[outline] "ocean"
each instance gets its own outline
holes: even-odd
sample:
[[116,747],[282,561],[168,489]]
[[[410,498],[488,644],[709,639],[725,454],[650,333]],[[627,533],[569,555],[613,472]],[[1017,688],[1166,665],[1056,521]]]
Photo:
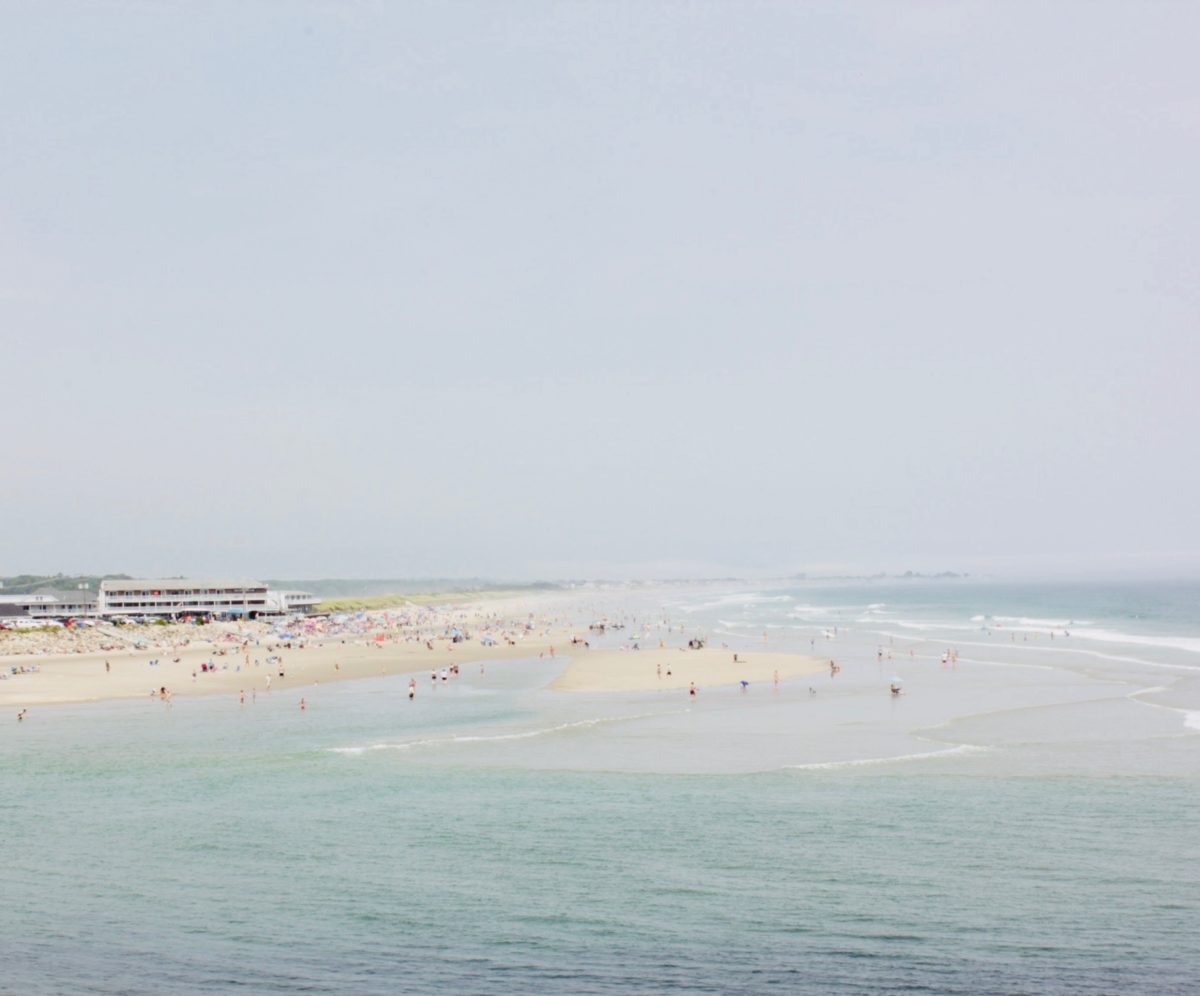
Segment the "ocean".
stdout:
[[420,675],[416,701],[407,701],[402,676],[310,686],[303,714],[292,691],[261,694],[243,706],[225,696],[37,707],[25,723],[0,723],[0,993],[432,993],[1200,993],[1200,875],[1195,858],[1200,808],[1200,584],[1182,583],[1015,585],[957,579],[596,590],[580,594],[574,621],[608,618],[607,646],[680,642],[696,635],[748,656],[762,649],[809,652],[839,662],[841,672],[702,691],[694,702],[678,691],[619,694],[559,693],[546,689],[564,660],[495,661],[436,688]]

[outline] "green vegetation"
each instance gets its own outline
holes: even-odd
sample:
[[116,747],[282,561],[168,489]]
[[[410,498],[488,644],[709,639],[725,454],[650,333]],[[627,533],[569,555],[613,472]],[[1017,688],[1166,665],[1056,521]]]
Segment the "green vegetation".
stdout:
[[316,611],[320,613],[334,613],[378,610],[412,604],[423,606],[468,601],[489,600],[524,595],[537,588],[515,588],[413,593],[398,593],[358,597],[326,599],[317,604]]

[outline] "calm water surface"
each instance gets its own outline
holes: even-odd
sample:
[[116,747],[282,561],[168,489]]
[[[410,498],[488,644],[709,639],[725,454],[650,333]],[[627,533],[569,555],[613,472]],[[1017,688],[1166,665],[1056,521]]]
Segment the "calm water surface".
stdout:
[[[838,681],[768,690],[712,690],[692,710],[675,695],[557,696],[543,688],[560,664],[512,661],[405,702],[402,678],[319,686],[302,715],[290,693],[262,695],[244,708],[215,698],[44,708],[0,731],[3,905],[0,909],[0,991],[24,993],[325,992],[659,992],[1195,993],[1200,990],[1200,873],[1195,860],[1200,799],[1200,733],[1186,724],[1193,710],[1188,637],[1200,633],[1177,589],[1178,607],[1116,618],[1136,597],[1082,590],[1043,597],[926,589],[901,606],[878,590],[796,590],[695,596],[652,613],[735,635],[803,648],[813,639],[845,662]],[[1057,620],[1062,613],[1136,642],[1020,643],[994,617]],[[912,693],[898,705],[878,696],[879,673],[903,668]],[[936,660],[946,639],[980,644],[953,673]],[[1167,636],[1177,647],[1135,641]],[[839,620],[837,639],[818,635]]]

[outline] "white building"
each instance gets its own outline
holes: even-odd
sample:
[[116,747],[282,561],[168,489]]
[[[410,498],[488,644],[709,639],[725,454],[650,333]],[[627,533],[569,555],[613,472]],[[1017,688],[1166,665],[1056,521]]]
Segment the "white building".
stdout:
[[309,592],[289,590],[268,589],[266,607],[263,613],[270,614],[292,615],[297,614],[309,614],[314,611],[319,600],[316,596]]
[[105,616],[144,616],[177,617],[183,615],[230,615],[252,617],[265,614],[283,614],[312,611],[318,601],[313,595],[303,592],[270,591],[264,582],[246,579],[201,579],[178,578],[174,579],[105,580],[101,582],[98,612]]

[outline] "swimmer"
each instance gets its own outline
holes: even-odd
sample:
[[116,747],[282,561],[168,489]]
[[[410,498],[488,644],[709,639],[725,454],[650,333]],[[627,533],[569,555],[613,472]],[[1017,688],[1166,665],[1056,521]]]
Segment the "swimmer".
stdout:
[[696,695],[696,687],[694,681],[690,683],[689,692],[689,696],[694,698]]
[[299,703],[299,707],[301,711],[305,711],[306,707],[306,700],[302,697]]

